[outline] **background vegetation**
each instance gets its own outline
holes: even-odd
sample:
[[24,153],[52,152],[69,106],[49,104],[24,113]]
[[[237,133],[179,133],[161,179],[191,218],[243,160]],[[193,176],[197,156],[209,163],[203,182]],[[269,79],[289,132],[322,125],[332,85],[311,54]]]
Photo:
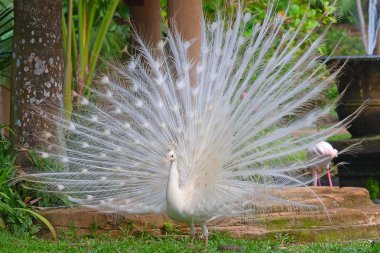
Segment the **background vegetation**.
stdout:
[[[0,229],[6,229],[12,232],[13,234],[18,236],[24,234],[32,235],[40,231],[41,225],[34,222],[38,220],[47,226],[55,239],[56,235],[54,229],[46,219],[36,212],[32,208],[35,203],[39,201],[39,199],[34,199],[28,195],[21,196],[19,187],[16,183],[11,181],[16,173],[15,160],[16,159],[12,145],[9,139],[0,134]],[[7,127],[0,124],[0,129]],[[12,134],[11,128],[7,130]]]
[[[106,64],[103,63],[109,60],[125,58],[124,52],[128,49],[128,45],[131,37],[128,8],[123,1],[119,1],[115,8],[110,8],[115,4],[115,0],[91,0],[81,0],[73,1],[72,32],[73,32],[71,58],[73,69],[72,73],[73,83],[72,89],[77,92],[84,81],[85,77],[90,77],[88,82],[92,81],[95,70],[105,70]],[[335,24],[327,33],[325,45],[320,49],[321,53],[328,55],[332,53],[336,46],[335,55],[347,55],[364,54],[364,49],[361,43],[359,32],[356,25],[358,21],[355,0],[338,0],[335,6],[333,0],[292,0],[290,4],[286,1],[279,1],[276,6],[278,13],[284,15],[288,7],[287,22],[283,29],[293,29],[299,25],[305,13],[307,13],[306,20],[301,29],[301,34],[315,28],[323,28],[330,24]],[[9,78],[10,55],[13,19],[12,13],[5,12],[8,8],[12,9],[13,0],[3,0],[0,6],[0,75]],[[239,4],[239,0],[203,0],[203,8],[207,18],[212,20],[218,12],[232,12]],[[256,21],[261,21],[265,16],[269,0],[245,0],[243,6],[244,10],[251,13]],[[64,38],[67,38],[67,24],[69,20],[69,0],[63,0],[63,19],[65,24],[63,28]],[[166,0],[161,0],[163,23],[163,30],[167,22]],[[110,14],[114,14],[108,25],[103,22]],[[9,86],[9,80],[0,80],[0,85]],[[362,0],[364,7],[366,0]],[[99,36],[104,34],[104,39]]]
[[11,72],[10,68],[11,64],[10,65],[11,59],[11,45],[13,33],[13,9],[11,3],[4,2],[0,2],[0,84],[9,88],[10,72]]

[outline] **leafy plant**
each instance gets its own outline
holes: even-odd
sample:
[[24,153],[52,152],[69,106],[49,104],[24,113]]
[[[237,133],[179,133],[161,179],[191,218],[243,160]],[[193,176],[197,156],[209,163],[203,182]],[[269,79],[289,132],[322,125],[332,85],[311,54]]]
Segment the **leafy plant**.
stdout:
[[[357,24],[357,26],[360,30],[361,38],[361,42],[357,42],[353,49],[355,51],[358,47],[362,47],[364,52],[356,53],[346,53],[340,55],[361,54],[379,54],[380,50],[379,47],[380,47],[378,38],[379,20],[379,8],[380,2],[377,0],[337,0],[339,22],[342,23]],[[343,38],[342,41],[346,40],[350,38]],[[349,52],[350,51],[348,46],[347,48]]]
[[61,230],[60,233],[60,238],[67,240],[76,241],[79,239],[77,232],[78,232],[79,228],[78,228],[71,224],[69,224],[69,228],[66,230]]
[[[339,19],[339,22],[342,23],[357,24],[359,20],[359,16],[357,8],[357,1],[359,0],[337,0],[336,7],[337,5],[337,11]],[[360,0],[360,2],[364,3],[366,1]]]
[[[49,192],[39,191],[32,190],[37,188],[44,189],[43,186],[36,186],[29,182],[24,186],[22,190],[23,194],[29,196],[34,199],[38,199],[40,200],[34,204],[41,207],[47,207],[68,206],[72,206],[72,202],[68,200],[67,196],[60,194],[53,194]],[[50,170],[57,171],[64,170],[62,165],[53,160],[49,159],[41,158],[41,156],[33,152],[29,152],[28,156],[32,163],[33,169],[40,172],[45,171],[52,171]]]
[[380,185],[378,181],[373,177],[370,177],[367,183],[366,187],[369,192],[371,200],[372,199],[377,199],[379,197],[380,191]]
[[[286,30],[291,29],[295,29],[300,25],[306,13],[306,18],[301,27],[301,34],[305,34],[312,29],[324,26],[336,22],[335,14],[336,12],[336,8],[333,3],[333,1],[323,0],[293,0],[291,1],[274,1],[276,10],[279,15],[285,16],[285,23],[282,29]],[[221,9],[227,11],[227,12],[232,11],[240,5],[240,1],[235,0],[223,1],[205,0],[203,2],[206,15],[211,18],[217,14]],[[243,2],[243,7],[245,11],[251,13],[255,21],[261,21],[265,18],[268,6],[270,5],[271,1],[261,0],[247,0]]]
[[[85,0],[80,0],[74,5],[72,0],[68,4],[67,16],[63,15],[63,26],[64,48],[66,52],[65,90],[65,108],[68,116],[72,109],[72,90],[80,97],[85,94],[92,82],[94,77],[94,72],[98,62],[101,50],[104,44],[106,36],[119,1],[117,0],[95,0],[91,1]],[[76,81],[75,86],[74,84],[74,78]],[[66,25],[66,19],[68,22]]]
[[10,75],[11,61],[11,52],[13,32],[13,8],[10,7],[0,6],[0,85],[9,88]]
[[179,232],[179,228],[174,224],[168,221],[164,221],[163,226],[162,228],[165,233],[168,234],[177,234]]
[[281,245],[293,243],[295,240],[292,236],[287,233],[278,233],[280,234],[276,234],[275,237],[276,241]]
[[[8,228],[14,235],[29,234],[36,234],[40,229],[40,225],[33,222],[35,218],[47,226],[54,238],[56,238],[56,234],[54,229],[48,220],[32,209],[32,205],[39,200],[28,198],[23,199],[16,190],[16,185],[10,183],[15,173],[15,156],[13,152],[13,148],[10,140],[1,135],[0,136],[0,222],[3,226]],[[5,125],[0,125],[0,129],[7,128]],[[11,128],[7,130],[12,134]]]

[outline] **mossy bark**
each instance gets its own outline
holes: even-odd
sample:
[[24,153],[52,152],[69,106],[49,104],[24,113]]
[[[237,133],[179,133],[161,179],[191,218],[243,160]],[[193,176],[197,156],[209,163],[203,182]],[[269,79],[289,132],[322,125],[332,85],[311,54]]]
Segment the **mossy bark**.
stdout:
[[[14,132],[13,141],[16,147],[25,147],[29,149],[35,149],[39,143],[39,137],[46,130],[51,131],[51,124],[48,123],[49,114],[46,112],[49,107],[49,112],[55,114],[59,107],[62,102],[64,64],[63,51],[62,26],[62,0],[15,0],[14,5],[14,30],[12,60],[11,115],[11,125]],[[28,161],[22,153],[18,157],[18,164],[22,166],[28,166]]]

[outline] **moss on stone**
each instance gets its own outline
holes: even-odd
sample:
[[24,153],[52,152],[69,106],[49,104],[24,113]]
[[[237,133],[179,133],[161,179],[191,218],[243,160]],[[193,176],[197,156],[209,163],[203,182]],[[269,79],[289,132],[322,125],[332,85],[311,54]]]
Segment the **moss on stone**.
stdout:
[[266,226],[267,226],[269,230],[273,230],[282,229],[289,227],[289,226],[291,222],[289,219],[290,218],[282,218],[280,219],[266,220]]
[[316,219],[306,219],[302,221],[302,223],[301,227],[306,228],[311,228],[315,227],[320,226],[321,223],[320,220]]

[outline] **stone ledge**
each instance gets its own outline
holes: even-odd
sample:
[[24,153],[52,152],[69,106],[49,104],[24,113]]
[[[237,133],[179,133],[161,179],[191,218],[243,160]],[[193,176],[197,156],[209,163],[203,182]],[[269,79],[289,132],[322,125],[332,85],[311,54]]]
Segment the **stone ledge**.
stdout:
[[[379,237],[380,227],[380,206],[374,204],[370,201],[368,191],[361,188],[338,188],[320,187],[312,188],[328,209],[330,220],[324,211],[318,210],[301,212],[292,210],[288,207],[283,208],[275,207],[270,213],[252,215],[252,217],[217,219],[209,223],[210,230],[228,232],[232,236],[242,238],[273,238],[279,234],[289,234],[294,241],[311,241],[344,240]],[[112,214],[102,213],[95,210],[82,207],[72,208],[41,210],[40,213],[46,217],[59,232],[75,228],[77,235],[107,234],[114,236],[122,236],[128,234],[148,233],[157,236],[162,236],[168,233],[174,233],[180,235],[188,234],[188,227],[174,222],[162,214],[149,214],[145,215],[127,214]],[[288,200],[306,203],[313,203],[317,200],[309,200],[310,194],[309,189],[301,188],[290,188],[283,192],[283,196],[291,196]]]

